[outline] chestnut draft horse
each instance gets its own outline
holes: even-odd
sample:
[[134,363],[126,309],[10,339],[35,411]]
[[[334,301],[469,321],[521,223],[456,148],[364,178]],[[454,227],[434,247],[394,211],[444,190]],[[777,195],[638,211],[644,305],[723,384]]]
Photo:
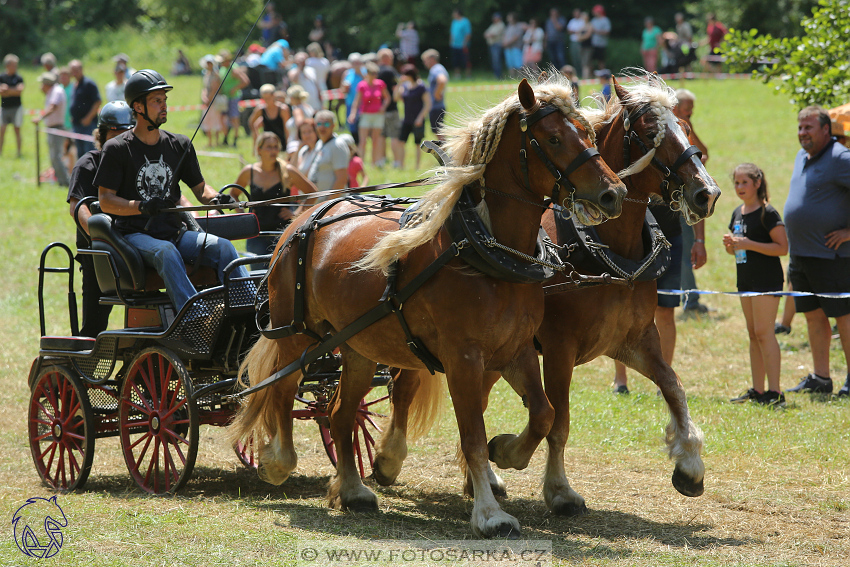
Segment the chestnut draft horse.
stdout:
[[[542,347],[546,393],[557,414],[547,439],[549,447],[543,489],[546,505],[555,513],[570,515],[586,511],[584,499],[569,487],[564,468],[564,450],[569,432],[569,388],[574,367],[606,354],[647,376],[659,386],[672,415],[665,434],[669,453],[676,463],[672,480],[675,488],[686,496],[699,496],[703,491],[704,466],[700,457],[703,435],[690,417],[683,387],[673,369],[662,359],[659,337],[654,321],[657,293],[655,279],[641,277],[641,271],[653,265],[652,260],[670,246],[662,236],[657,234],[655,250],[646,250],[645,216],[650,195],[659,195],[683,212],[690,225],[711,214],[720,191],[700,161],[696,149],[689,143],[687,125],[674,117],[675,94],[655,77],[645,80],[636,79],[628,90],[615,82],[616,96],[601,110],[582,109],[596,131],[600,155],[619,172],[629,189],[622,215],[595,227],[599,240],[607,249],[616,269],[602,263],[600,267],[631,284],[590,287],[546,295],[544,319],[535,335]],[[420,424],[430,423],[428,394],[414,397],[423,379],[434,394],[428,375],[404,373],[394,381],[392,419],[378,443],[374,477],[387,486],[396,478],[407,450],[406,441],[408,415]],[[565,252],[575,243],[564,239],[566,231],[558,229],[556,222],[572,222],[548,211],[543,216],[543,228],[561,247],[564,261],[577,261]],[[501,452],[512,436],[496,436],[490,444],[490,458],[501,468],[515,467],[512,457]],[[496,373],[485,373],[484,392],[488,392],[500,376]],[[490,470],[493,491],[504,494],[504,483]],[[549,290],[572,286],[563,275],[558,275]],[[594,273],[576,263],[578,272]],[[474,489],[467,474],[466,491]],[[518,388],[520,396],[528,393]]]
[[[404,369],[443,368],[454,404],[462,448],[476,492],[471,521],[475,534],[486,537],[519,535],[518,521],[501,510],[490,488],[487,441],[484,426],[484,371],[499,372],[528,395],[529,425],[505,451],[519,464],[527,462],[548,431],[555,413],[543,392],[533,334],[543,318],[542,280],[499,278],[476,271],[456,255],[475,241],[475,234],[454,242],[447,221],[450,215],[477,212],[491,236],[484,245],[532,264],[546,196],[565,203],[589,223],[619,215],[626,189],[617,177],[596,154],[594,130],[573,106],[569,84],[555,78],[534,88],[522,80],[516,93],[492,109],[447,132],[444,147],[455,163],[441,168],[441,184],[427,192],[403,229],[399,229],[399,211],[352,199],[317,205],[293,223],[281,237],[268,276],[271,327],[287,325],[297,333],[272,340],[262,337],[242,364],[253,386],[230,431],[235,439],[271,439],[259,452],[259,476],[270,483],[282,484],[298,461],[293,447],[291,410],[302,372],[286,370],[298,366],[299,357],[327,333],[347,338],[341,346],[342,375],[329,409],[330,427],[338,455],[337,471],[329,486],[329,503],[342,509],[377,510],[377,496],[360,481],[353,448],[353,426],[358,405],[370,386],[378,362]],[[382,294],[395,303],[395,317],[385,317],[352,335],[350,325],[381,302]],[[400,304],[406,286],[428,271],[434,274]],[[452,258],[443,269],[430,270],[442,258]],[[455,206],[467,196],[478,205]],[[324,209],[332,217],[319,218]],[[394,283],[401,291],[394,297]]]

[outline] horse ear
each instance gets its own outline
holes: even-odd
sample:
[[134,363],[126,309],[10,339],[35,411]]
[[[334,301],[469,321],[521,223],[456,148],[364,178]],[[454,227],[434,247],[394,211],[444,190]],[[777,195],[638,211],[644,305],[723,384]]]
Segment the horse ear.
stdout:
[[624,101],[628,94],[628,91],[624,87],[620,85],[615,76],[612,80],[613,81],[614,89],[618,98],[621,102]]
[[524,77],[518,86],[518,94],[519,100],[524,109],[528,112],[532,111],[537,103],[533,89]]

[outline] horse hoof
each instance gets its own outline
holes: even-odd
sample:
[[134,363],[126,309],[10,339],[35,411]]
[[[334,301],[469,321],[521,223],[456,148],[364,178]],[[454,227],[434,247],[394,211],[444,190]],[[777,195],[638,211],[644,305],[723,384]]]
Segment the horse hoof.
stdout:
[[389,486],[394,483],[400,471],[397,472],[393,475],[386,474],[383,470],[381,457],[378,457],[374,463],[372,476],[377,483],[382,486]]
[[507,497],[507,491],[505,486],[493,483],[490,484],[492,492],[495,497]]
[[581,504],[569,503],[565,502],[554,506],[551,510],[554,514],[569,517],[582,516],[588,514],[588,509],[583,501]]
[[378,511],[378,506],[377,499],[366,500],[361,499],[346,503],[342,503],[341,507],[342,511],[358,513],[373,513]]
[[504,524],[499,527],[498,532],[494,536],[502,539],[517,540],[521,538],[521,531],[513,526],[509,524]]
[[694,482],[691,477],[682,472],[678,467],[676,467],[672,476],[672,484],[677,491],[683,495],[690,497],[697,497],[702,495],[704,491],[704,483],[702,478],[699,482]]
[[498,454],[500,446],[512,440],[517,437],[517,435],[511,434],[501,434],[492,438],[488,443],[488,457],[491,462],[495,463],[501,468],[506,468],[499,465]]

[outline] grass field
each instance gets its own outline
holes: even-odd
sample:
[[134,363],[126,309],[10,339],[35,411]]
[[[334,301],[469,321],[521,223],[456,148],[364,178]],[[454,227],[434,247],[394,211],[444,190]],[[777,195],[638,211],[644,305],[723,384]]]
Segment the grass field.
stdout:
[[[663,450],[662,437],[668,414],[650,382],[632,373],[630,397],[610,395],[613,364],[606,358],[578,368],[573,385],[573,428],[567,452],[567,473],[574,488],[586,498],[591,513],[574,519],[549,515],[540,494],[544,455],[542,447],[525,471],[501,471],[509,490],[502,508],[519,519],[526,538],[552,540],[555,564],[633,566],[837,566],[850,564],[850,401],[822,396],[790,396],[787,408],[777,411],[727,403],[750,385],[745,324],[737,298],[719,295],[704,299],[716,311],[702,319],[680,320],[675,364],[689,395],[690,411],[705,434],[706,493],[695,500],[678,495],[669,482],[672,467]],[[415,443],[396,485],[385,489],[368,482],[379,493],[381,512],[373,515],[342,514],[324,507],[325,485],[332,472],[313,421],[296,424],[296,444],[300,461],[296,473],[279,488],[265,484],[238,463],[221,430],[203,427],[194,475],[178,497],[144,497],[128,477],[117,439],[98,440],[92,474],[84,492],[58,496],[69,521],[63,549],[54,560],[64,565],[296,565],[296,552],[313,542],[337,540],[348,546],[368,546],[370,540],[469,539],[472,502],[461,494],[462,480],[453,463],[457,434],[451,411],[446,411],[428,436]],[[29,452],[25,428],[28,369],[38,350],[37,268],[40,251],[51,241],[72,242],[74,229],[65,204],[65,191],[51,185],[35,186],[33,126],[26,124],[24,158],[14,160],[9,138],[0,161],[0,193],[5,201],[0,226],[0,256],[7,262],[0,272],[0,455],[0,506],[8,519],[29,497],[51,495],[39,482]],[[795,110],[767,87],[751,81],[683,81],[698,96],[693,124],[712,152],[708,168],[725,192],[707,229],[709,263],[696,274],[701,289],[733,291],[735,282],[734,260],[723,251],[721,239],[737,201],[728,178],[735,164],[752,160],[766,172],[774,205],[782,211],[797,145]],[[526,422],[521,402],[501,383],[495,388],[486,417],[489,434],[517,431]],[[812,364],[802,319],[797,318],[792,335],[782,338],[782,387],[793,386]],[[47,278],[47,333],[67,334],[68,322],[62,276]],[[202,171],[214,187],[232,182],[239,171],[235,161],[201,158]],[[506,92],[449,92],[449,109],[488,107]],[[201,83],[198,77],[175,78],[170,100],[175,105],[196,104]],[[0,565],[35,565],[18,551],[9,525],[0,540]],[[191,135],[198,117],[196,112],[172,112],[167,129]],[[411,180],[423,173],[409,169],[400,172],[368,170],[373,182]],[[43,106],[33,69],[24,69],[28,87],[24,102],[30,109]],[[842,383],[846,368],[836,340],[830,353],[834,379]],[[90,70],[101,85],[110,77],[107,65]],[[236,151],[250,160],[250,147],[243,137]],[[149,62],[133,61],[138,69]]]

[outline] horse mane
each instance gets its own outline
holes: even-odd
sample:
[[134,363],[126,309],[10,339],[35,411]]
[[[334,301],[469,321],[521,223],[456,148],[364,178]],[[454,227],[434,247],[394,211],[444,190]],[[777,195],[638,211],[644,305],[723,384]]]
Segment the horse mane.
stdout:
[[[633,108],[651,104],[650,112],[656,117],[656,121],[660,122],[667,111],[671,112],[678,102],[674,90],[670,87],[657,75],[650,75],[642,69],[636,68],[623,70],[621,85],[628,93],[623,100],[613,94],[608,101],[594,99],[596,106],[583,106],[580,110],[593,127],[597,131],[617,117],[625,106]],[[655,150],[660,146],[664,139],[665,129],[659,129],[653,141],[653,146],[647,154],[616,175],[622,178],[640,172],[648,166],[655,154]]]
[[[451,156],[452,162],[436,169],[433,173],[439,180],[438,185],[424,194],[417,209],[403,229],[385,233],[377,243],[362,259],[355,263],[355,268],[365,270],[379,270],[386,274],[389,268],[395,261],[411,251],[433,239],[446,221],[465,186],[482,179],[487,165],[493,158],[499,146],[504,128],[511,115],[523,110],[518,96],[516,91],[499,104],[483,113],[470,109],[456,117],[451,115],[452,126],[443,129],[444,142],[441,147]],[[578,121],[585,129],[593,144],[595,144],[595,132],[589,121],[577,110],[573,102],[572,88],[568,80],[559,73],[551,73],[538,79],[530,79],[537,101],[543,104],[554,105],[568,118]]]

